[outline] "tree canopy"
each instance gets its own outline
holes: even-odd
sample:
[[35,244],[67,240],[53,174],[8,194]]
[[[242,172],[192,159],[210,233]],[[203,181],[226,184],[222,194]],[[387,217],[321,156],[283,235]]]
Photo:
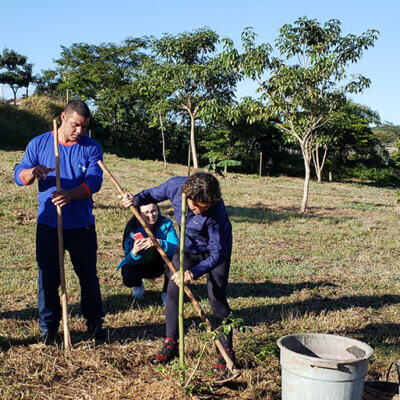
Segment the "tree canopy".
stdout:
[[25,87],[26,89],[26,93],[28,96],[28,85],[34,81],[34,77],[32,73],[33,64],[27,62],[27,57],[9,49],[5,48],[0,56],[0,73],[0,83],[9,85],[13,93],[14,99],[14,105],[16,102],[18,89]]
[[[225,52],[224,56],[227,67],[235,70],[243,77],[255,79],[259,85],[259,90],[264,108],[255,103],[253,120],[260,118],[276,120],[279,127],[299,143],[304,160],[305,174],[303,198],[300,210],[305,211],[307,207],[313,144],[316,139],[319,129],[329,121],[331,112],[337,110],[345,101],[347,93],[359,93],[370,85],[370,80],[362,75],[348,75],[347,70],[350,64],[356,63],[362,56],[364,51],[373,46],[378,34],[377,30],[369,30],[359,36],[351,34],[343,36],[340,21],[333,19],[321,24],[317,20],[301,17],[292,24],[287,24],[282,27],[275,42],[275,50],[281,57],[272,56],[273,47],[268,44],[255,45],[256,35],[252,29],[246,28],[242,35],[243,54],[235,49],[232,40],[225,40]],[[267,79],[262,78],[267,71],[269,75]]]
[[159,82],[166,82],[168,86],[168,104],[170,111],[174,111],[190,121],[190,139],[193,163],[193,168],[198,169],[198,160],[195,137],[195,128],[196,122],[199,118],[204,122],[214,118],[225,108],[230,106],[234,100],[234,90],[236,86],[236,75],[224,68],[221,58],[215,52],[220,39],[215,32],[207,28],[203,28],[190,32],[181,33],[175,36],[166,34],[159,39],[154,39],[151,45],[155,59],[152,75]]

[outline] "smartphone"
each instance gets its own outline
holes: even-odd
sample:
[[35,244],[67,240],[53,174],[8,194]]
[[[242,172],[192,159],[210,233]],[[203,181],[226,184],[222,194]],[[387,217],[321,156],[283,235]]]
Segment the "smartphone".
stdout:
[[139,240],[144,239],[144,237],[142,233],[140,232],[133,234],[133,237],[135,241]]

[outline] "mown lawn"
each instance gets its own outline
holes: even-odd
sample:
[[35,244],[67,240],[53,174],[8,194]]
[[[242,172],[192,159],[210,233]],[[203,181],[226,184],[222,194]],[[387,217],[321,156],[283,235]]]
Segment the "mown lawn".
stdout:
[[[69,351],[37,344],[39,329],[37,325],[35,244],[36,186],[19,188],[12,181],[13,166],[22,158],[22,152],[0,152],[0,314],[0,399],[213,399],[280,399],[280,376],[279,355],[276,340],[285,334],[308,331],[340,334],[363,340],[375,348],[375,354],[370,364],[369,378],[377,379],[399,355],[400,311],[400,240],[395,189],[348,183],[312,183],[308,214],[298,212],[302,191],[302,180],[283,177],[256,177],[234,174],[220,181],[233,225],[234,243],[229,300],[235,316],[253,329],[251,333],[235,333],[235,348],[243,376],[240,382],[220,387],[214,384],[216,377],[210,371],[216,354],[212,345],[202,346],[203,331],[198,325],[200,321],[189,302],[185,303],[188,332],[186,337],[188,376],[198,361],[197,354],[205,347],[193,379],[185,391],[180,387],[176,370],[170,367],[158,369],[148,362],[159,347],[164,330],[164,317],[160,299],[162,280],[147,281],[144,301],[132,302],[129,289],[123,287],[117,267],[122,256],[121,235],[130,212],[121,207],[114,188],[106,178],[101,191],[94,196],[99,249],[98,270],[106,314],[105,322],[110,343],[95,347],[85,334],[85,323],[79,312],[79,285],[66,255],[68,293],[73,348]],[[124,188],[133,192],[161,183],[172,175],[185,175],[186,167],[171,165],[168,173],[164,174],[162,163],[120,158],[106,153],[105,162]],[[200,279],[192,288],[208,312],[204,280]],[[169,203],[161,207],[166,215],[173,216]]]

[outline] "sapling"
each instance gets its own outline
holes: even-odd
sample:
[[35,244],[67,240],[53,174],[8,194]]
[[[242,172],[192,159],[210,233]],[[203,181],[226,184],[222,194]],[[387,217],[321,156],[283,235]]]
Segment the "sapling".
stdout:
[[180,380],[182,385],[184,385],[185,377],[184,349],[184,321],[183,317],[184,307],[184,253],[185,247],[186,215],[186,209],[187,205],[185,193],[182,193],[181,214],[181,220],[180,243],[180,270],[179,293],[179,304],[178,302],[179,310],[178,316],[179,338],[179,349],[180,371]]

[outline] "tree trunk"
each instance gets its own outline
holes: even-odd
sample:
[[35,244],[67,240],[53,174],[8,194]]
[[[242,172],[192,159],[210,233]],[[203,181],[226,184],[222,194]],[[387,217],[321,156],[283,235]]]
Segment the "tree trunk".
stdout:
[[13,92],[14,100],[14,104],[16,107],[17,103],[17,92],[18,88],[15,89],[14,87],[11,87]]
[[191,130],[190,137],[192,153],[193,163],[193,167],[196,173],[198,170],[198,161],[196,148],[195,141],[195,115],[191,113],[190,112],[191,126]]
[[301,205],[301,212],[305,212],[307,210],[307,206],[309,189],[310,178],[311,168],[311,150],[307,144],[308,143],[300,142],[301,146],[303,157],[305,169],[305,176],[303,188],[303,197]]
[[163,126],[163,122],[161,112],[159,112],[159,118],[161,131],[162,137],[162,152],[164,163],[164,172],[166,172],[167,168],[166,154],[165,135]]
[[324,152],[322,162],[320,160],[319,154],[319,150],[320,146],[316,144],[316,146],[312,151],[312,158],[317,178],[318,183],[322,183],[322,173],[325,163],[328,149],[328,145],[324,147]]

